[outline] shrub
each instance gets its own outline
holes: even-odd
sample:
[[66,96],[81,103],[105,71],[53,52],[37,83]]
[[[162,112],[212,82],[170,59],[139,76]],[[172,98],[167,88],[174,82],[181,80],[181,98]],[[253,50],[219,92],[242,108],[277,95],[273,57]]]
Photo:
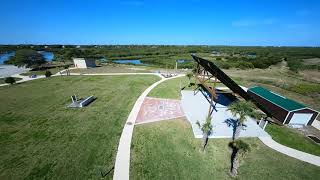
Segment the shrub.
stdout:
[[46,71],[45,74],[46,77],[50,77],[52,75],[51,71]]
[[305,95],[309,94],[318,93],[320,92],[320,85],[318,84],[300,83],[302,84],[297,84],[293,86],[289,87],[289,90],[293,91],[300,94],[305,94]]
[[6,78],[5,79],[5,83],[12,84],[13,84],[17,81],[12,77],[8,77]]
[[293,72],[297,73],[300,69],[302,65],[302,64],[299,60],[295,59],[290,59],[292,60],[287,60],[289,68],[289,70],[291,70]]

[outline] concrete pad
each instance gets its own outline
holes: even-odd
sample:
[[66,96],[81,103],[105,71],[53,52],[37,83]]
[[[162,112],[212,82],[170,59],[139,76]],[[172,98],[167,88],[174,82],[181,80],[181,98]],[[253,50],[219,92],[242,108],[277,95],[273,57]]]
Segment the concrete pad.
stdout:
[[163,99],[159,98],[154,98],[146,97],[141,107],[136,120],[136,124],[139,124],[153,122],[157,121],[164,120],[172,119],[185,116],[181,106],[180,100]]
[[[210,104],[204,95],[199,91],[195,96],[193,91],[181,90],[182,97],[181,104],[186,116],[192,127],[195,138],[202,138],[202,132],[196,124],[197,120],[202,124],[203,124],[207,116]],[[209,138],[232,138],[233,134],[233,129],[230,125],[230,128],[225,121],[229,119],[230,120],[237,120],[237,117],[234,117],[228,110],[227,105],[231,103],[223,103],[228,101],[222,99],[225,98],[224,94],[219,94],[218,98],[218,102],[216,104],[215,109],[212,114],[212,119],[213,131]],[[271,137],[257,125],[256,121],[251,118],[247,118],[247,120],[244,124],[247,126],[240,132],[240,137]]]

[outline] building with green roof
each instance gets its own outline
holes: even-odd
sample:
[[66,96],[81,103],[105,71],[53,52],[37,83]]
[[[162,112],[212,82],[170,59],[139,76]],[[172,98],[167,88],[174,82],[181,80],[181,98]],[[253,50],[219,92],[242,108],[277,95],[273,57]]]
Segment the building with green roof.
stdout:
[[302,104],[291,99],[285,97],[272,91],[265,88],[258,86],[248,89],[248,93],[251,97],[254,100],[266,109],[270,115],[279,121],[284,124],[296,124],[311,125],[318,115],[318,112]]

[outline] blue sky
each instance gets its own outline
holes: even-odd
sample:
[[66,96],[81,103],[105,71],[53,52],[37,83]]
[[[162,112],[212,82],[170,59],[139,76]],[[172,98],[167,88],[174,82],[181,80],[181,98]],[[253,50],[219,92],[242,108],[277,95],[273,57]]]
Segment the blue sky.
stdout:
[[223,45],[246,45],[305,46],[320,46],[320,1],[315,0],[218,0],[100,0],[0,0],[0,44],[34,43],[39,44],[175,44],[182,45],[186,44]]

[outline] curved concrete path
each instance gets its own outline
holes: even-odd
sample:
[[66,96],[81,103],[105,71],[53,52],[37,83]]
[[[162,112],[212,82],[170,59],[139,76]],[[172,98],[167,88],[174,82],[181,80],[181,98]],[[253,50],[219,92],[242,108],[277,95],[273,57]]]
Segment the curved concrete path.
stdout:
[[[15,74],[10,77],[22,78],[20,79],[22,80],[17,81],[16,84],[22,83],[28,81],[34,80],[42,78],[46,78],[45,77],[44,75],[39,75],[35,78],[31,78],[28,76],[23,76],[19,74]],[[0,86],[6,86],[11,84],[3,83],[5,84],[0,84]]]
[[259,138],[264,144],[273,149],[281,153],[286,155],[300,160],[318,166],[320,166],[320,157],[318,156],[313,155],[294,149],[288,147],[280,144],[275,141],[270,137],[259,137]]
[[175,78],[185,76],[183,75],[179,75],[174,77],[168,78],[163,78],[150,86],[142,93],[135,103],[128,117],[120,138],[119,143],[116,159],[115,163],[113,179],[116,180],[129,180],[130,164],[130,155],[131,143],[133,132],[135,122],[139,112],[141,106],[145,98],[151,90],[159,84],[167,80]]

